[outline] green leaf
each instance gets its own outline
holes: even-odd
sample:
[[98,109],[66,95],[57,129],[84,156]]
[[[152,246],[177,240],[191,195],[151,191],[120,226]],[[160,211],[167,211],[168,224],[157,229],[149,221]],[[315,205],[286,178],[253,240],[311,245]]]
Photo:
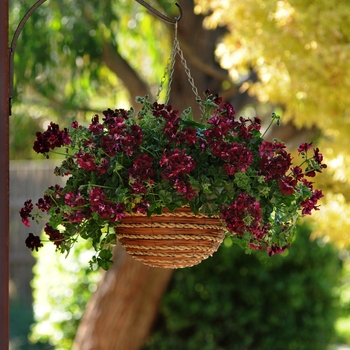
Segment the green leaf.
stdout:
[[170,192],[164,190],[160,190],[159,193],[159,197],[162,202],[166,205],[171,202],[172,202],[172,196]]
[[113,264],[113,261],[111,260],[103,260],[98,258],[97,260],[98,266],[107,271]]
[[100,251],[99,256],[100,259],[104,259],[105,261],[105,259],[109,260],[112,256],[112,252],[110,250],[104,249]]
[[188,120],[183,120],[180,122],[186,126],[191,126],[196,128],[200,128],[204,129],[205,127],[205,125],[201,123],[191,120],[190,120],[186,119]]
[[170,211],[174,211],[176,209],[181,207],[182,206],[181,203],[178,203],[174,202],[176,203],[171,203],[167,205],[167,206]]
[[215,194],[219,195],[217,196],[221,195],[222,191],[223,193],[224,187],[213,187],[213,192],[214,190]]
[[114,168],[115,169],[112,171],[117,172],[120,170],[124,168],[124,167],[121,163],[117,162],[116,161]]
[[218,209],[218,205],[210,202],[203,205],[199,208],[199,212],[200,212],[207,215],[212,215],[217,214]]

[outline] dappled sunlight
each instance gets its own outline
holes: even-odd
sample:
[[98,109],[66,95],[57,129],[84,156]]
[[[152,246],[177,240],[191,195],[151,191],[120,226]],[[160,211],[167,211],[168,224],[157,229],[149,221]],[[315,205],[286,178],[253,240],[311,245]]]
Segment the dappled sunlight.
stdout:
[[[85,305],[90,296],[97,288],[97,284],[102,276],[100,271],[96,271],[88,270],[87,263],[93,256],[93,249],[84,241],[80,240],[74,247],[71,252],[67,257],[55,253],[55,246],[52,244],[46,244],[41,249],[40,254],[36,253],[37,262],[34,268],[34,278],[31,285],[34,289],[34,317],[37,322],[34,326],[30,337],[33,342],[47,338],[54,344],[65,344],[66,348],[70,348],[72,339],[62,339],[67,333],[75,332],[78,323],[85,309]],[[61,329],[64,323],[66,329]],[[77,285],[79,289],[77,293]]]
[[319,236],[324,237],[335,244],[340,249],[350,248],[350,204],[346,202],[344,196],[340,194],[332,194],[330,193],[325,196],[325,200],[322,202],[320,211],[313,213],[313,221],[315,222],[313,236]]

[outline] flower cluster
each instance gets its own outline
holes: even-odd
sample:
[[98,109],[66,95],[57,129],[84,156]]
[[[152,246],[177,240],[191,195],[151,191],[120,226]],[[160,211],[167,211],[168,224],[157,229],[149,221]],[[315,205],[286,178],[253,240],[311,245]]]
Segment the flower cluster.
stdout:
[[[299,148],[300,164],[294,165],[284,143],[278,140],[266,141],[261,131],[262,122],[259,118],[249,119],[237,117],[233,106],[208,92],[204,102],[205,111],[201,122],[194,121],[190,108],[181,114],[171,106],[148,102],[148,98],[138,98],[144,106],[135,118],[132,110],[128,111],[121,109],[104,111],[102,120],[95,114],[89,126],[83,126],[73,121],[70,130],[51,123],[45,132],[36,134],[33,150],[46,156],[62,147],[64,158],[61,165],[55,169],[56,176],[68,176],[66,186],[52,185],[36,203],[36,213],[32,200],[26,201],[19,214],[27,228],[43,214],[49,217],[44,231],[60,252],[68,252],[78,236],[91,240],[97,252],[93,260],[105,269],[110,266],[111,248],[115,242],[114,229],[127,213],[134,212],[150,215],[161,212],[165,208],[172,210],[188,205],[195,214],[199,212],[209,216],[218,216],[232,238],[248,251],[254,249],[266,249],[269,255],[283,252],[291,243],[299,218],[319,209],[318,202],[323,195],[321,191],[313,188],[314,183],[310,180],[325,168],[322,155],[311,143],[303,143]],[[38,250],[43,244],[39,237],[30,232],[26,242],[27,248]],[[271,124],[279,121],[279,116],[273,114]]]
[[55,148],[70,144],[71,142],[69,134],[67,128],[60,130],[59,125],[55,124],[56,123],[51,122],[48,127],[46,131],[42,133],[37,131],[36,135],[36,139],[34,143],[33,149],[38,153],[47,153],[51,150]]

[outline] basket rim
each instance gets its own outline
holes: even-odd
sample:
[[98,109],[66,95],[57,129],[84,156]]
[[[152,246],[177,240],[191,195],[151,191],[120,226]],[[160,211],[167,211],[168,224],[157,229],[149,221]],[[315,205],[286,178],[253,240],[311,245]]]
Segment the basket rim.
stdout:
[[[212,216],[198,212],[196,215],[188,206],[184,206],[184,207],[177,208],[172,211],[166,207],[162,208],[162,213],[152,213],[150,217],[170,217],[174,216],[179,217],[187,217],[206,218],[219,219],[219,215],[210,215]],[[131,212],[127,211],[129,212],[125,212],[126,217],[146,217],[148,218],[147,214]]]

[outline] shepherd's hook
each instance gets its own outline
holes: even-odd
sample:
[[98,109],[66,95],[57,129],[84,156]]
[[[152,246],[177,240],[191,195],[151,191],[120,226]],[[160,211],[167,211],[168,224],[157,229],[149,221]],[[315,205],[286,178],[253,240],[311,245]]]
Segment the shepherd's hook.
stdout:
[[177,3],[174,4],[178,7],[178,8],[180,12],[179,16],[173,19],[171,19],[164,15],[144,1],[142,0],[135,0],[139,3],[146,8],[152,13],[159,18],[168,23],[175,24],[176,24],[181,20],[183,13],[181,6]]
[[[26,22],[36,9],[47,0],[38,0],[27,12],[22,19],[19,24],[15,31],[11,44],[9,48],[9,72],[10,76],[9,81],[10,86],[9,87],[9,94],[10,102],[9,104],[10,108],[9,115],[11,115],[11,108],[13,96],[13,86],[14,64],[14,55],[18,38]],[[167,17],[149,5],[149,4],[142,0],[135,0],[139,3],[148,9],[152,13],[159,18],[169,23],[177,25],[182,17],[182,10],[181,6],[177,3],[174,4],[179,8],[180,13],[178,17],[171,19]]]

